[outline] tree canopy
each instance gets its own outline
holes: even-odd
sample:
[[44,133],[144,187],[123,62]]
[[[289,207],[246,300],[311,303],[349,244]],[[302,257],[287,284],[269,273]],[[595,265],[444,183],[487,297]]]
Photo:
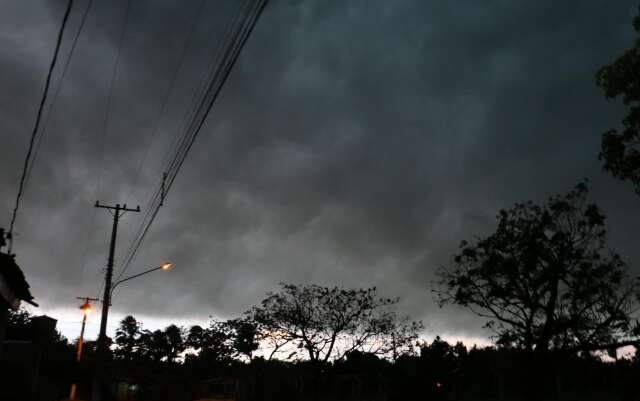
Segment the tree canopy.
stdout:
[[283,284],[280,292],[267,294],[267,298],[248,312],[249,317],[259,324],[266,337],[273,337],[279,347],[289,343],[293,349],[286,349],[290,357],[296,356],[299,349],[313,362],[324,362],[342,358],[351,352],[356,350],[373,353],[388,353],[401,342],[405,344],[401,338],[415,338],[416,332],[421,326],[398,318],[390,308],[399,300],[379,297],[375,287],[366,289],[345,289],[337,287],[330,288],[316,285],[303,285]]
[[638,283],[627,276],[625,264],[618,254],[609,251],[606,245],[605,217],[595,205],[586,203],[587,186],[583,182],[566,195],[550,197],[543,206],[530,202],[517,204],[509,210],[501,210],[497,217],[498,227],[492,235],[469,242],[463,241],[451,267],[440,269],[437,296],[441,305],[449,303],[465,306],[477,314],[488,319],[486,326],[494,332],[497,343],[503,346],[521,348],[530,352],[562,351],[567,352],[588,351],[637,344],[639,332],[638,324],[633,315],[637,307]]
[[600,158],[604,163],[604,168],[617,178],[630,181],[634,186],[637,193],[640,194],[640,14],[633,20],[633,26],[639,35],[632,47],[625,52],[611,64],[601,68],[597,74],[597,83],[604,91],[606,98],[616,98],[621,97],[624,103],[629,109],[628,113],[622,120],[623,129],[621,131],[614,129],[609,130],[603,134]]
[[126,360],[132,360],[140,345],[141,325],[134,317],[129,315],[122,320],[115,334],[115,342],[117,346],[116,355]]

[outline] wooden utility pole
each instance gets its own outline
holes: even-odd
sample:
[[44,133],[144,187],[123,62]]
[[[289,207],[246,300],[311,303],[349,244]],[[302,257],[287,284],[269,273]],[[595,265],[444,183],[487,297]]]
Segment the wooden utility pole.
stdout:
[[[106,369],[107,341],[106,330],[107,326],[108,312],[111,302],[111,290],[116,240],[119,219],[125,212],[140,212],[140,208],[138,205],[135,209],[127,208],[126,204],[122,205],[118,204],[114,206],[102,205],[97,200],[94,206],[98,208],[103,208],[112,211],[113,217],[113,223],[105,280],[104,290],[102,302],[102,310],[98,340],[98,372],[104,372]],[[94,393],[93,401],[100,401],[102,396],[101,381],[98,379],[94,387]]]

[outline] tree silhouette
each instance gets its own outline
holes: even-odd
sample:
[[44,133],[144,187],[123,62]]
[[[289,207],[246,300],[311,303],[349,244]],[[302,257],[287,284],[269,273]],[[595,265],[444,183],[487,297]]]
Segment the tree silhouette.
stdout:
[[145,329],[140,336],[140,349],[143,356],[155,362],[160,362],[163,358],[167,358],[171,352],[171,346],[164,331],[160,330],[150,331]]
[[32,335],[31,316],[29,312],[23,309],[16,311],[9,309],[9,314],[8,319],[6,336],[7,340],[30,340]]
[[206,334],[205,329],[198,325],[193,325],[195,326],[190,327],[186,336],[186,343],[187,347],[190,347],[196,350],[198,350],[203,347],[203,345],[205,342],[205,336]]
[[[538,358],[523,361],[524,350],[513,347],[492,347],[467,349],[462,343],[452,344],[437,336],[431,343],[422,342],[419,356],[406,351],[394,359],[357,349],[348,353],[342,359],[332,358],[326,363],[303,361],[266,360],[258,355],[247,363],[239,362],[241,343],[248,346],[247,353],[256,345],[251,340],[254,327],[257,340],[268,333],[264,327],[246,318],[227,321],[213,321],[206,327],[192,326],[186,336],[181,327],[172,325],[162,330],[140,332],[141,324],[135,318],[127,317],[122,322],[117,337],[116,357],[108,367],[108,376],[136,384],[136,400],[157,400],[194,399],[197,394],[204,396],[221,377],[234,379],[241,399],[251,400],[320,399],[332,400],[349,399],[414,399],[418,393],[423,399],[436,400],[522,399],[523,391],[529,398],[550,399],[535,391],[550,393],[559,382],[556,399],[632,399],[637,391],[637,379],[640,368],[636,357],[632,359],[620,358],[614,362],[606,363],[596,354],[585,353],[567,358],[546,358],[541,365]],[[96,341],[85,342],[85,356],[78,366],[75,362],[75,348],[62,338],[52,332],[43,351],[40,367],[42,382],[54,383],[60,389],[66,389],[73,380],[82,389],[90,389],[96,357]],[[31,318],[25,313],[13,315],[11,323],[23,339],[29,342],[34,341]],[[174,356],[181,347],[178,339],[169,340],[172,332],[181,334],[182,342],[198,352],[186,356],[184,361]],[[8,378],[16,366],[5,362],[0,367],[3,378]],[[134,343],[132,359],[125,359],[123,348]],[[386,333],[386,341],[391,342],[394,335],[405,332],[397,328]],[[288,353],[300,343],[298,339],[289,343]],[[402,324],[406,319],[398,318],[395,324]],[[18,341],[14,346],[23,347],[25,343]],[[24,354],[14,354],[14,358],[22,358]]]
[[141,329],[141,325],[134,317],[129,315],[124,318],[116,331],[115,340],[117,347],[115,355],[125,360],[131,361],[140,343]]
[[163,330],[158,330],[152,331],[146,330],[142,330],[142,325],[132,316],[126,316],[120,323],[120,325],[116,331],[115,342],[117,346],[115,353],[116,356],[126,361],[131,361],[137,357],[158,362],[165,360],[166,362],[173,363],[186,348],[189,344],[183,328],[177,326],[173,324],[169,325]]
[[[600,158],[604,163],[604,168],[617,178],[630,181],[634,185],[636,192],[640,195],[640,37],[637,37],[633,47],[624,52],[620,57],[611,64],[601,68],[597,74],[597,83],[604,91],[606,98],[613,98],[621,97],[625,105],[629,107],[629,112],[622,122],[624,128],[620,133],[616,128],[603,133]],[[633,25],[637,33],[640,34],[640,14],[634,18]]]
[[315,364],[341,359],[350,352],[357,350],[374,353],[389,352],[390,334],[395,333],[398,320],[389,307],[396,303],[398,299],[381,298],[377,296],[376,288],[362,289],[354,289],[330,288],[314,285],[299,286],[290,284],[283,284],[279,293],[269,293],[259,306],[255,306],[247,314],[260,325],[266,337],[275,336],[279,341],[290,343],[293,347],[292,354],[301,350],[310,361]]
[[184,336],[184,329],[173,324],[166,327],[163,333],[165,337],[167,346],[167,352],[166,354],[167,362],[171,363],[175,361],[178,357],[186,348],[186,344]]
[[231,360],[233,353],[233,343],[231,329],[227,323],[222,321],[212,320],[207,328],[205,329],[198,325],[190,327],[186,341],[186,345],[198,353],[189,355],[192,360],[198,359],[201,363],[220,364],[224,364]]
[[382,353],[389,355],[392,361],[395,362],[400,357],[404,355],[411,355],[415,354],[415,346],[419,337],[418,334],[424,327],[422,322],[410,321],[408,317],[400,317],[392,325],[388,334],[387,351]]
[[501,210],[498,216],[498,227],[493,234],[470,243],[463,240],[459,254],[454,258],[454,266],[440,270],[437,294],[440,304],[452,303],[467,307],[480,316],[488,318],[486,326],[492,330],[499,345],[542,354],[552,351],[567,353],[609,349],[638,343],[638,323],[633,321],[632,313],[636,309],[637,281],[631,281],[625,273],[625,265],[619,256],[606,248],[605,218],[594,204],[586,204],[587,187],[583,182],[566,195],[552,197],[542,207],[531,202],[516,205],[509,210]]
[[439,397],[443,391],[451,391],[456,385],[456,377],[462,367],[468,354],[466,347],[459,341],[454,346],[437,336],[430,345],[425,342],[421,348],[420,353],[420,359],[428,380],[431,382],[429,387],[434,398]]
[[259,342],[260,336],[257,323],[249,319],[235,319],[227,321],[227,324],[231,330],[232,334],[232,345],[236,355],[244,355],[251,361],[253,358],[253,354],[259,347]]

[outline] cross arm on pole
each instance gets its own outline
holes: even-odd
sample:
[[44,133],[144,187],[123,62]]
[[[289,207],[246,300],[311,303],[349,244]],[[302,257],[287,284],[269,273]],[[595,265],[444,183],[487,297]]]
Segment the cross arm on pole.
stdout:
[[108,209],[126,212],[126,211],[133,212],[140,212],[140,206],[138,206],[134,209],[132,208],[128,208],[126,204],[122,205],[117,204],[114,206],[104,205],[99,203],[97,200],[94,206],[94,207]]

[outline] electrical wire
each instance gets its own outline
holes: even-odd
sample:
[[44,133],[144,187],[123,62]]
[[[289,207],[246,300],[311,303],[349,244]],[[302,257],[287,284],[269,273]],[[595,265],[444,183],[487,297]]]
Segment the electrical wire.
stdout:
[[[218,50],[211,53],[207,66],[200,79],[203,83],[198,91],[194,92],[193,96],[188,109],[191,112],[185,116],[182,125],[184,127],[181,135],[177,136],[162,162],[163,165],[168,163],[175,156],[176,150],[180,147],[186,136],[189,123],[194,117],[198,108],[198,104],[202,103],[207,89],[213,76],[213,72],[217,64],[219,64],[222,57],[222,51]],[[236,14],[232,19],[232,23],[225,31],[221,44],[217,49],[222,49],[229,45],[231,40],[231,35],[233,30],[231,27],[238,25],[241,18],[244,7],[243,5],[236,10]],[[245,4],[249,3],[245,0]]]
[[75,35],[59,80],[47,113],[41,132],[37,137],[31,163],[29,165],[25,181],[25,187],[28,186],[29,180],[31,175],[31,171],[34,165],[44,136],[49,126],[49,122],[51,117],[64,81],[66,77],[66,74],[77,45],[80,36],[85,24],[93,0],[88,0],[87,5],[81,17],[80,23]]
[[[98,175],[98,182],[97,191],[99,195],[101,193],[104,169],[106,138],[108,134],[108,128],[112,101],[116,78],[118,74],[120,62],[120,58],[129,22],[129,16],[131,4],[131,0],[126,0],[126,4],[122,26],[119,38],[118,47],[114,66],[110,81],[105,115],[103,121],[101,133],[101,147],[102,149],[101,154],[100,171]],[[101,292],[104,287],[104,281],[100,279],[100,284],[96,298],[99,298]]]
[[[138,239],[144,229],[145,224],[149,219],[161,196],[162,182],[158,182],[158,187],[155,192],[153,192],[146,204],[147,206],[143,208],[143,216],[137,232],[133,237]],[[195,109],[195,107],[198,103],[198,98],[201,98],[204,91],[204,86],[200,91],[195,93],[190,106],[189,109]],[[129,249],[126,255],[130,255],[133,249],[136,240],[133,240]],[[173,149],[179,141],[180,137],[176,137],[172,146]],[[216,55],[215,51],[210,61],[210,70]],[[165,164],[172,152],[168,152],[162,164]],[[125,268],[116,278],[116,281],[120,279],[124,273]],[[188,116],[185,120],[184,125],[186,126],[188,119]],[[206,73],[202,78],[202,80],[206,80]],[[204,0],[200,5],[204,7]],[[130,257],[126,257],[126,261],[130,259]],[[202,12],[201,8],[198,12]],[[190,113],[193,114],[194,110]]]
[[[113,99],[113,95],[115,88],[115,82],[119,72],[121,55],[122,49],[128,26],[131,0],[127,0],[126,5],[124,19],[120,35],[114,68],[111,76],[107,101],[106,110],[102,126],[103,146],[109,131],[108,131]],[[99,177],[99,183],[98,192],[101,193],[102,176],[104,169],[104,151],[103,154],[101,171]]]
[[[236,32],[241,31],[237,27],[240,23],[243,12],[246,13],[244,8],[250,3],[245,1],[245,6],[240,7],[237,14],[232,23],[228,28],[218,52],[214,53],[204,85],[198,95],[199,101],[197,107],[194,107],[187,120],[184,131],[177,146],[173,151],[174,156],[169,166],[165,171],[167,172],[165,177],[175,169],[177,160],[185,153],[189,139],[191,125],[196,118],[206,99],[206,95],[210,92],[216,76],[224,59],[224,55],[233,43],[232,35]],[[141,244],[157,214],[162,203],[164,196],[166,196],[166,189],[159,187],[154,194],[150,206],[146,210],[145,218],[142,221],[136,241],[132,243],[125,264],[118,277],[121,277],[134,259]]]
[[136,171],[131,189],[136,188],[141,175],[143,165],[145,164],[147,158],[151,147],[158,133],[170,96],[173,92],[178,75],[182,68],[188,48],[195,30],[195,28],[204,8],[205,0],[201,0],[199,5],[196,10],[186,36],[176,65],[173,70],[169,85],[165,91],[156,122],[152,130],[143,155]]
[[163,179],[160,185],[156,190],[139,228],[138,234],[130,247],[117,279],[123,276],[130,266],[159,211],[181,168],[191,148],[202,128],[221,90],[228,78],[232,69],[266,5],[267,0],[255,0],[245,3],[248,5],[240,7],[242,16],[239,23],[236,17],[225,37],[224,45],[221,49],[219,61],[208,77],[206,88],[195,111],[191,113],[188,124],[178,144],[175,148],[172,159],[167,169],[163,173]]
[[[34,165],[43,139],[49,127],[49,122],[54,112],[57,101],[67,74],[68,68],[73,57],[77,44],[85,25],[86,20],[92,5],[93,0],[88,0],[80,21],[78,28],[74,37],[65,63],[59,80],[47,113],[43,126],[41,134],[38,136],[34,150],[33,161],[29,166],[25,186],[27,186],[31,175],[31,171]],[[86,269],[86,260],[89,244],[88,239],[84,244],[81,259],[81,281],[84,282],[84,276]],[[95,221],[95,213],[93,213],[87,236],[93,229]]]
[[13,231],[22,196],[24,192],[30,165],[35,141],[49,90],[52,74],[56,64],[63,37],[65,29],[73,4],[73,0],[69,0],[62,21],[57,38],[53,57],[50,64],[45,83],[45,85],[37,113],[28,148],[23,167],[15,203],[12,213],[8,235],[10,240],[9,249],[10,254],[13,242]]
[[146,161],[152,145],[159,131],[168,103],[170,96],[173,92],[179,73],[182,69],[183,64],[193,35],[198,22],[204,8],[205,0],[201,0],[199,5],[196,9],[186,35],[176,64],[172,72],[170,82],[165,91],[159,110],[158,117],[150,134],[141,160],[137,167],[132,183],[126,196],[129,197],[137,186],[142,173],[142,169]]
[[[204,84],[200,88],[195,94],[190,107],[190,112],[186,117],[183,124],[184,128],[182,134],[177,137],[167,155],[163,164],[167,162],[174,155],[173,159],[183,145],[188,135],[189,122],[194,119],[198,109],[198,104],[203,104],[207,90],[211,84],[216,69],[215,67],[220,64],[222,57],[223,49],[230,45],[231,41],[231,35],[236,26],[238,26],[245,6],[237,8],[236,15],[232,18],[232,22],[226,30],[220,45],[218,51],[212,53],[207,69],[201,79]],[[162,204],[164,188],[163,187],[166,176],[163,174],[162,180],[148,202],[145,208],[145,212],[134,241],[131,244],[126,256],[124,266],[119,273],[116,279],[121,278],[137,255],[137,251],[151,224],[158,212],[159,208]],[[164,170],[165,172],[169,171],[170,167]],[[244,4],[249,4],[246,0]]]

